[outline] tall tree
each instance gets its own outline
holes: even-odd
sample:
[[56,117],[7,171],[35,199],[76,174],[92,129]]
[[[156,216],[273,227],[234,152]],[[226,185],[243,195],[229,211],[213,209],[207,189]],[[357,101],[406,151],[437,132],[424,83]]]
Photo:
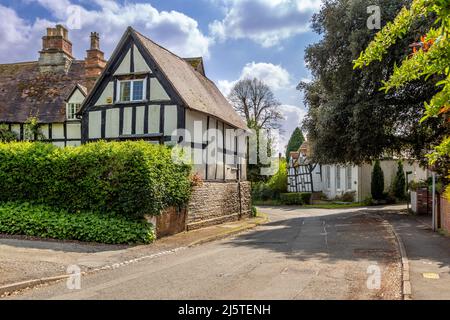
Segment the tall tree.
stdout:
[[[410,45],[413,49],[412,54],[404,58],[400,66],[394,69],[387,80],[383,84],[383,88],[388,92],[401,89],[413,82],[425,82],[429,77],[441,79],[437,84],[437,93],[433,96],[427,97],[421,122],[426,121],[429,125],[430,119],[440,121],[440,126],[443,131],[440,143],[436,148],[434,152],[428,155],[431,164],[450,179],[450,50],[450,5],[448,0],[413,0],[411,6],[404,6],[393,21],[389,23],[378,33],[374,39],[355,61],[355,68],[361,68],[373,65],[372,62],[386,60],[391,54],[390,48],[401,42],[406,34],[417,33],[413,25],[417,22],[427,18],[434,25],[421,34],[420,40]],[[410,52],[409,47],[401,46],[403,52]],[[447,190],[447,195],[450,199],[450,184]]]
[[286,155],[286,159],[289,160],[289,158],[290,152],[294,152],[298,150],[305,140],[302,132],[300,128],[297,127],[292,134],[290,138],[287,146]]
[[[391,48],[383,64],[371,64],[366,69],[353,71],[353,62],[376,34],[377,30],[370,30],[367,26],[367,0],[325,0],[320,12],[313,17],[312,25],[314,30],[322,36],[322,40],[306,49],[305,59],[313,77],[312,83],[301,83],[298,88],[304,91],[304,101],[309,110],[302,127],[308,132],[312,154],[316,161],[323,163],[359,163],[373,160],[388,154],[405,153],[422,158],[425,150],[439,139],[442,132],[437,121],[431,121],[427,128],[418,123],[423,114],[423,102],[435,93],[436,79],[430,78],[428,82],[415,81],[397,91],[386,94],[379,89],[398,63],[409,54],[402,49],[414,41],[415,35],[407,36]],[[374,0],[369,3],[382,8],[382,23],[394,18],[408,0]],[[418,34],[425,29],[430,22],[424,19],[413,25]]]
[[278,129],[281,127],[280,122],[283,118],[280,108],[280,102],[275,97],[271,89],[262,81],[256,78],[251,79],[244,79],[237,82],[233,87],[229,95],[229,99],[238,113],[240,113],[246,120],[249,127],[255,129]]
[[403,162],[399,161],[396,175],[394,179],[394,193],[395,197],[399,199],[403,199],[405,198],[406,184],[405,174],[403,166]]
[[[261,168],[268,165],[260,160],[261,148],[268,148],[266,154],[270,157],[273,152],[272,147],[273,139],[271,133],[272,129],[279,129],[281,126],[280,122],[284,119],[280,110],[280,103],[275,97],[270,87],[256,77],[252,79],[244,79],[237,82],[233,87],[228,97],[237,112],[246,119],[248,127],[255,130],[257,134],[257,156],[257,164],[248,164],[248,179],[253,182],[266,181],[269,177],[261,175]],[[259,134],[262,129],[266,134],[260,142]]]
[[376,160],[373,168],[371,180],[371,194],[373,199],[376,200],[382,200],[384,196],[384,174],[380,165],[380,161]]

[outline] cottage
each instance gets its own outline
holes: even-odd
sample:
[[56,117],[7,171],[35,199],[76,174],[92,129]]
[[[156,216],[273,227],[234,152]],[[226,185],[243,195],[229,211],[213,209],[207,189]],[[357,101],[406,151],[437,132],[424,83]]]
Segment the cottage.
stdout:
[[43,38],[43,46],[40,52],[38,61],[7,64],[0,64],[0,124],[7,126],[10,131],[15,132],[20,140],[32,140],[36,137],[26,137],[25,125],[30,117],[36,117],[40,125],[40,130],[45,140],[53,143],[58,146],[75,145],[81,144],[81,122],[76,115],[88,92],[92,87],[106,64],[99,46],[99,36],[96,32],[91,34],[91,46],[84,61],[75,59],[72,54],[72,44],[68,38],[68,30],[60,25],[55,28],[48,28],[47,33]]
[[220,92],[213,82],[205,76],[202,58],[183,59],[155,43],[129,26],[111,57],[104,71],[85,100],[78,114],[82,120],[82,130],[81,134],[83,143],[99,140],[144,140],[154,143],[176,144],[181,142],[192,149],[192,157],[195,161],[195,171],[205,180],[220,181],[241,179],[245,181],[246,175],[245,166],[240,165],[246,160],[245,144],[237,137],[236,132],[247,129],[246,124]]
[[250,213],[250,186],[246,178],[246,134],[247,126],[212,81],[206,77],[202,57],[183,59],[162,47],[130,27],[126,30],[107,63],[100,48],[99,33],[91,32],[91,43],[84,60],[77,60],[73,56],[67,29],[59,25],[47,29],[38,61],[0,65],[0,124],[15,132],[19,140],[31,140],[39,138],[26,136],[25,128],[30,117],[36,118],[44,140],[59,146],[72,146],[102,140],[110,141],[143,140],[152,143],[183,146],[190,154],[190,159],[194,165],[194,172],[203,183],[196,187],[187,210],[186,223],[188,230],[211,224],[237,219]]

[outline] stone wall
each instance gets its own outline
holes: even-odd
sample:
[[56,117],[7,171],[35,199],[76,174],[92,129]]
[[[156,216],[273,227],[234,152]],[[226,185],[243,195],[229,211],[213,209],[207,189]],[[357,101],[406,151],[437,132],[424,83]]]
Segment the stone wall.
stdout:
[[243,217],[248,217],[251,213],[251,188],[249,182],[245,181],[240,183],[236,182],[203,182],[203,184],[194,188],[187,210],[187,229],[190,230],[196,229],[211,225],[238,220]]

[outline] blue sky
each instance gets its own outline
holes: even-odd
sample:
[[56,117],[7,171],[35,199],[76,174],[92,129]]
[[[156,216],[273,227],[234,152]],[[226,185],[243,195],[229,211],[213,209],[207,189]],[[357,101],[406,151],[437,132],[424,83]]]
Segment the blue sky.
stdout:
[[245,77],[259,77],[268,84],[283,105],[282,110],[286,118],[283,124],[283,132],[279,146],[281,151],[295,127],[300,123],[305,112],[302,102],[302,95],[294,88],[302,80],[309,79],[310,75],[304,64],[303,58],[305,46],[319,40],[319,36],[310,31],[309,22],[313,13],[319,11],[321,0],[130,0],[122,1],[100,0],[0,0],[0,63],[37,60],[38,54],[46,27],[61,23],[69,27],[69,36],[73,44],[74,55],[79,59],[84,58],[89,42],[90,31],[99,31],[101,38],[101,46],[108,58],[128,24],[183,57],[196,56],[204,56],[207,76],[217,84],[224,94],[228,93],[234,82]]

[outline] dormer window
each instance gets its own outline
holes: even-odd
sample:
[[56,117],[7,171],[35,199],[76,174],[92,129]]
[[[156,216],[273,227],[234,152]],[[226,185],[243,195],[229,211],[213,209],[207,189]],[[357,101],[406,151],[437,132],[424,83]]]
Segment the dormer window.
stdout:
[[118,97],[117,102],[136,102],[145,100],[146,92],[145,93],[146,83],[146,79],[138,79],[136,80],[122,80],[118,81],[118,91],[119,93]]
[[76,115],[79,110],[80,110],[81,106],[81,104],[79,103],[67,103],[67,120],[77,120]]

